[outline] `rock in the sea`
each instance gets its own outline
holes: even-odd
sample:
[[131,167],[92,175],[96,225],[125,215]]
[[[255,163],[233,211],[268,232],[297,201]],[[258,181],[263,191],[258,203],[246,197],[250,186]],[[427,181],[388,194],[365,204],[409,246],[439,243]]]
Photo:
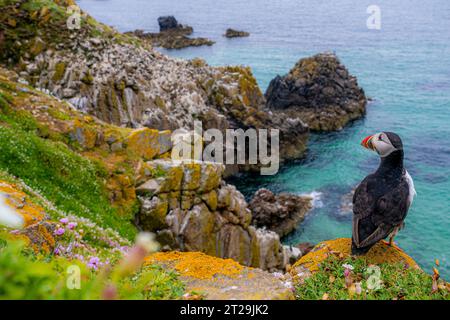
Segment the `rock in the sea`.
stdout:
[[143,39],[150,41],[153,46],[157,47],[161,47],[167,49],[180,49],[188,47],[194,47],[206,45],[209,46],[213,45],[215,42],[209,39],[200,37],[194,38],[187,37],[192,33],[192,27],[184,27],[177,29],[170,29],[166,31],[158,33],[144,33],[139,30],[137,30],[131,33]]
[[146,258],[146,264],[157,264],[176,271],[180,276],[181,280],[185,283],[187,292],[194,291],[206,295],[202,297],[209,300],[290,300],[294,299],[291,284],[286,281],[269,273],[256,268],[248,268],[230,259],[223,259],[206,255],[198,252],[172,252],[156,253]]
[[363,89],[358,86],[356,77],[350,75],[346,68],[339,60],[335,54],[329,53],[323,53],[299,60],[286,76],[276,76],[270,83],[265,95],[267,102],[267,106],[270,110],[301,118],[312,130],[321,131],[339,130],[349,122],[364,115],[367,101]]
[[253,218],[252,223],[258,227],[265,227],[270,230],[276,232],[281,238],[294,230],[303,220],[305,216],[312,207],[311,198],[307,196],[301,196],[287,193],[273,194],[269,189],[262,188],[257,191],[250,202],[249,207],[252,212]]
[[160,27],[160,33],[146,33],[142,30],[136,30],[132,32],[128,32],[128,34],[132,34],[142,39],[150,41],[153,46],[166,48],[167,49],[179,49],[191,46],[213,45],[215,42],[209,39],[200,37],[196,38],[187,37],[193,33],[193,28],[187,25],[179,24],[174,16],[164,16],[158,18],[158,23]]
[[158,18],[158,22],[160,29],[161,32],[166,30],[179,28],[180,26],[174,16],[162,16]]
[[241,37],[247,37],[251,34],[250,33],[243,31],[236,30],[234,29],[228,28],[225,33],[224,36],[228,38]]

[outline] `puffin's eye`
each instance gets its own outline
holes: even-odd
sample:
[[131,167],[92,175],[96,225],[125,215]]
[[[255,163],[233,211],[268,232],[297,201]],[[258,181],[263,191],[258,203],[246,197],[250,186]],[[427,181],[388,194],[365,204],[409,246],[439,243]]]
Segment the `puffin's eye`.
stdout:
[[379,141],[383,141],[382,136],[381,134],[378,138]]

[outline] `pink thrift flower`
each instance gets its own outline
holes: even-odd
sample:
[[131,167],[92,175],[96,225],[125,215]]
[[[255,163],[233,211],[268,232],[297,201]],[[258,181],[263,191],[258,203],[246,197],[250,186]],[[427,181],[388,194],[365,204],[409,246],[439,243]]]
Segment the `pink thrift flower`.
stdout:
[[67,218],[64,218],[60,219],[60,222],[63,224],[67,224],[69,221],[69,219]]
[[97,270],[100,263],[100,261],[98,257],[91,257],[88,262],[87,265],[88,267],[92,269]]
[[68,227],[70,230],[74,230],[77,225],[78,224],[74,222],[70,222],[69,224],[68,222]]
[[346,268],[344,271],[344,276],[347,277],[350,275],[350,270]]
[[59,228],[55,230],[54,234],[58,236],[63,235],[65,233],[65,229],[63,228]]

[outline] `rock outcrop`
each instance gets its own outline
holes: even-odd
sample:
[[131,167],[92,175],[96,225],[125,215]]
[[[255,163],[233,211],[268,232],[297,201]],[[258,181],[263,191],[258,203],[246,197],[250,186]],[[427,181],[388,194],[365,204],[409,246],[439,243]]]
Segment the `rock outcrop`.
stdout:
[[185,284],[188,292],[194,292],[198,294],[203,298],[211,300],[293,300],[294,298],[292,287],[289,282],[283,282],[272,274],[258,269],[245,267],[230,259],[222,259],[210,256],[197,252],[169,252],[165,253],[157,253],[146,258],[146,263],[157,264],[175,270],[180,274],[181,279]]
[[258,227],[265,227],[269,230],[276,232],[281,237],[285,236],[298,227],[298,226],[303,220],[305,216],[312,207],[311,198],[306,196],[302,196],[286,193],[274,194],[268,189],[262,188],[257,191],[250,202],[249,207],[252,213],[253,217],[252,223]]
[[268,108],[275,112],[282,112],[291,116],[301,118],[313,131],[328,131],[341,129],[350,121],[358,118],[364,115],[367,101],[363,89],[359,87],[357,81],[340,62],[336,55],[329,53],[324,53],[299,60],[290,72],[283,77],[278,76],[271,81],[265,94]]
[[180,49],[193,46],[201,46],[205,45],[210,46],[214,44],[215,42],[209,39],[201,37],[193,38],[187,37],[193,33],[193,27],[180,25],[177,28],[167,29],[158,33],[146,33],[142,30],[136,30],[132,32],[128,32],[127,34],[131,34],[145,40],[148,40],[153,46],[157,47],[161,47],[167,49]]
[[[290,273],[296,281],[302,281],[313,273],[319,270],[320,263],[332,255],[335,255],[342,259],[348,258],[351,254],[351,238],[337,238],[339,239],[325,241],[318,244],[307,254],[303,256],[294,264],[290,270]],[[391,246],[385,241],[380,241],[373,247],[370,250],[366,255],[360,258],[367,260],[367,265],[385,263],[402,263],[407,267],[420,269],[416,262],[402,250],[396,246]]]
[[160,28],[160,32],[161,32],[174,29],[183,29],[183,25],[179,24],[175,17],[173,16],[162,16],[157,19]]
[[136,30],[128,33],[150,42],[154,47],[162,47],[168,49],[179,49],[191,46],[213,45],[215,42],[206,38],[193,38],[187,37],[193,33],[193,28],[190,26],[179,24],[174,16],[163,16],[158,18],[158,22],[160,29],[160,33],[146,33],[142,30]]
[[250,33],[243,31],[236,30],[234,29],[228,28],[225,33],[224,36],[228,38],[241,37],[247,37],[251,34]]
[[158,241],[163,245],[165,250],[199,251],[216,257],[231,258],[243,265],[257,267],[267,270],[283,269],[293,254],[299,256],[299,251],[292,251],[287,247],[283,247],[277,234],[273,232],[257,228],[251,225],[252,219],[252,214],[243,196],[234,186],[226,184],[222,179],[224,168],[222,164],[203,162],[178,162],[162,160],[147,161],[141,172],[148,180],[135,188],[141,203],[141,208],[136,221],[137,225],[144,230],[156,232]]

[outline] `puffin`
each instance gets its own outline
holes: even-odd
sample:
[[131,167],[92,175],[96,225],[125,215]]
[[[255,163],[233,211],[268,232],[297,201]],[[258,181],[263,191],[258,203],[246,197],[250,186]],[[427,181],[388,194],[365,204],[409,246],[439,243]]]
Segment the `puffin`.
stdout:
[[380,160],[379,167],[374,173],[370,174],[359,184],[354,193],[353,200],[352,239],[351,251],[352,255],[364,255],[379,241],[389,237],[389,245],[393,245],[394,238],[400,229],[404,227],[404,221],[416,193],[413,180],[404,166],[404,154],[402,140],[398,135],[392,132],[381,132],[368,136],[362,140],[361,145],[365,148],[378,153]]

